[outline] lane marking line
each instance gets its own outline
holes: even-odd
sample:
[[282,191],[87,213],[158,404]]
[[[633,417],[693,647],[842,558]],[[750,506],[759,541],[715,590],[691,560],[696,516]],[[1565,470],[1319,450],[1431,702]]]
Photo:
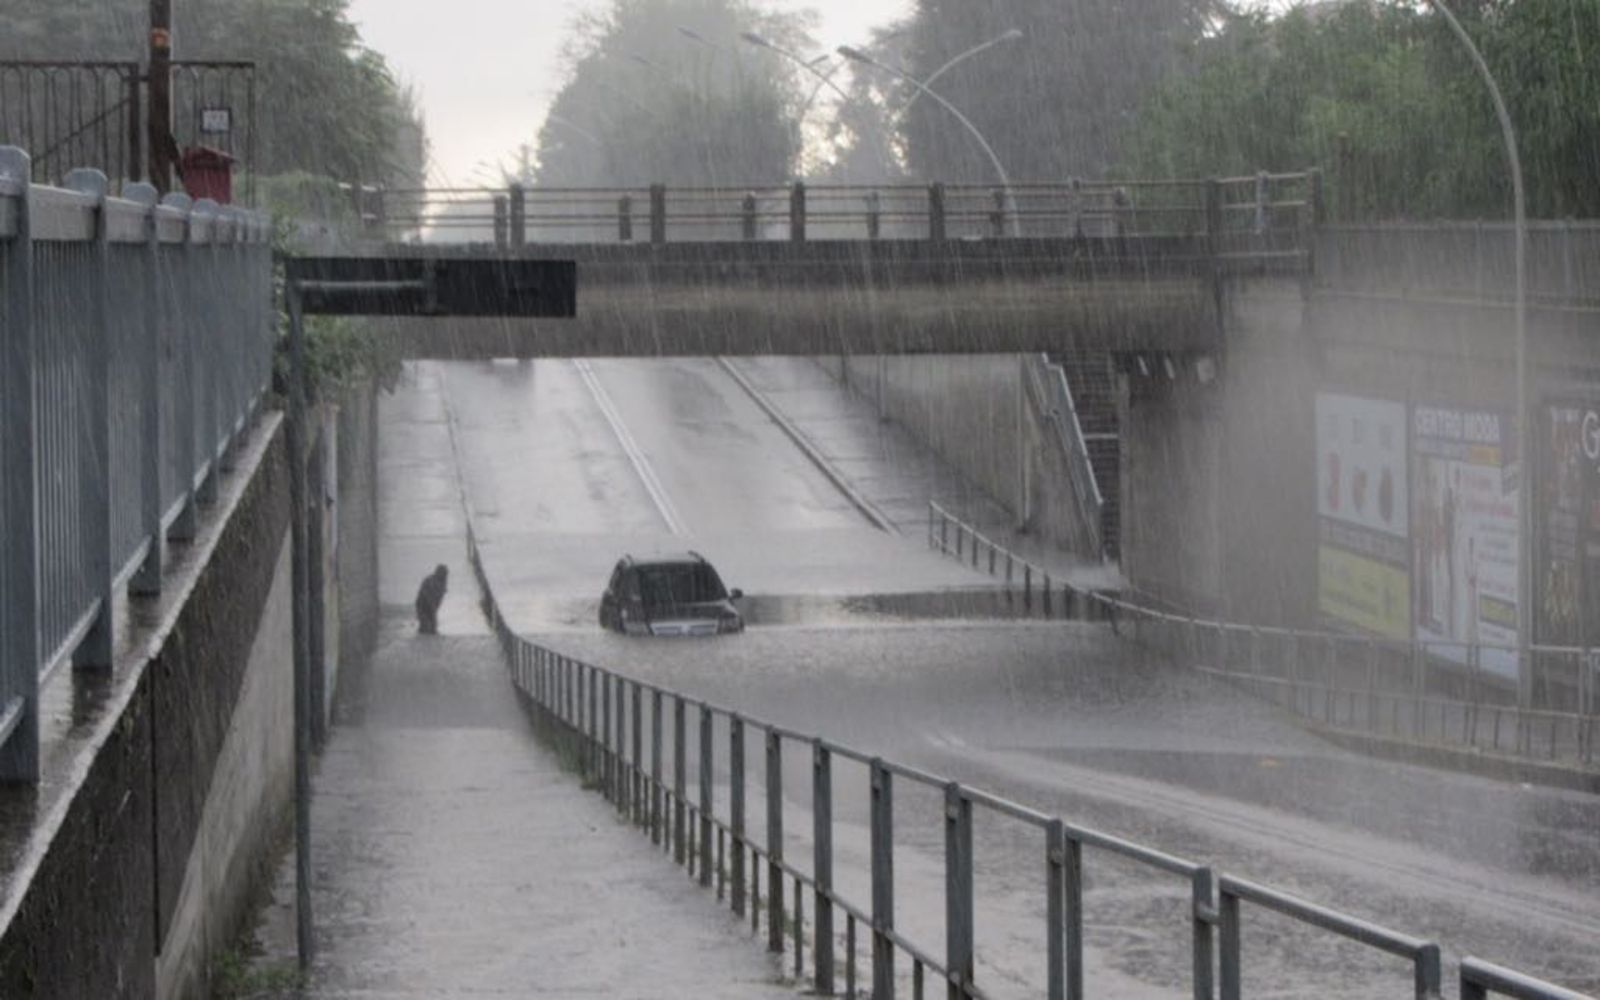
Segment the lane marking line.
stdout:
[[671,533],[677,537],[689,534],[664,486],[660,481],[650,461],[626,427],[613,401],[598,379],[589,361],[576,357],[572,363],[604,416],[660,515]]

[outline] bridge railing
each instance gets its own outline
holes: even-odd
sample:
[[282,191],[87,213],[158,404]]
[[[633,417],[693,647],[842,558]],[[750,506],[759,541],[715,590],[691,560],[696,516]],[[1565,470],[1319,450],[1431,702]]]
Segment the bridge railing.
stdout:
[[[469,526],[469,553],[512,678],[538,729],[644,836],[762,935],[769,951],[791,957],[794,976],[823,996],[844,995],[889,998],[908,986],[915,1000],[932,990],[954,999],[993,996],[982,976],[993,976],[997,994],[1040,979],[1051,1000],[1090,995],[1084,945],[1096,928],[1085,906],[1085,887],[1100,871],[1131,869],[1168,903],[1159,932],[1176,930],[1189,946],[1188,994],[1200,1000],[1240,998],[1251,953],[1243,949],[1244,903],[1371,950],[1363,958],[1342,958],[1339,985],[1358,964],[1365,975],[1384,975],[1381,955],[1398,956],[1407,964],[1413,997],[1438,1000],[1443,970],[1439,945],[1216,870],[1211,866],[1076,824],[980,789],[812,733],[805,733],[577,659],[517,634],[501,612]],[[986,939],[980,898],[1030,885],[1044,940],[1034,970],[1001,968],[979,945]],[[1517,976],[1518,996],[1557,1000],[1571,995],[1555,985]],[[925,851],[930,810],[944,865],[930,867],[906,852],[913,844]],[[1030,857],[1025,871],[1003,870],[983,849],[1003,841],[1007,858]],[[833,818],[836,814],[868,817],[864,846]],[[809,808],[809,830],[794,830],[786,801]],[[798,756],[810,778],[798,788],[788,783]],[[1462,979],[1487,966],[1467,958]],[[1008,921],[1007,937],[1027,933]],[[990,891],[989,878],[1007,887]]]
[[195,505],[211,498],[217,473],[268,387],[272,354],[271,226],[263,216],[175,194],[158,204],[154,188],[129,184],[120,198],[109,197],[106,177],[95,171],[74,171],[63,189],[30,185],[28,156],[16,148],[0,147],[0,484],[0,780],[34,780],[38,765],[38,692],[43,679],[63,663],[110,667],[113,603],[124,586],[144,595],[160,591],[163,539],[191,534]]
[[764,186],[576,188],[547,187],[396,189],[362,188],[353,192],[358,212],[374,238],[491,244],[504,248],[553,243],[603,243],[790,242],[844,240],[1048,239],[1147,236],[1209,236],[1216,255],[1301,253],[1320,204],[1320,175],[1310,172],[1219,179],[1094,181],[1019,184],[1008,187],[951,184],[855,186],[793,184]]
[[1111,619],[1125,638],[1210,675],[1224,678],[1324,726],[1385,738],[1585,766],[1600,763],[1600,649],[1535,644],[1529,648],[1530,700],[1518,703],[1518,648],[1494,644],[1392,639],[1327,631],[1262,626],[1222,621],[1177,611],[1157,599],[1133,600],[1053,582],[1046,570],[1003,547],[933,502],[929,520],[929,546],[1018,587],[1025,609],[1041,608],[1042,613]]

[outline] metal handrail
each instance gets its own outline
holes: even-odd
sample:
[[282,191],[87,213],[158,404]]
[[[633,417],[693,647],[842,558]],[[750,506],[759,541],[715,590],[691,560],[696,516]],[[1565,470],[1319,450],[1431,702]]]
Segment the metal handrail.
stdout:
[[[1043,835],[1047,992],[1051,1000],[1084,996],[1084,847],[1107,851],[1188,883],[1193,955],[1192,996],[1211,1000],[1220,968],[1222,997],[1237,998],[1243,966],[1240,904],[1243,900],[1376,949],[1413,958],[1419,1000],[1438,997],[1439,946],[1134,842],[1074,825],[1005,798],[815,735],[800,732],[574,658],[519,635],[505,619],[488,577],[468,513],[467,552],[515,687],[524,698],[537,728],[635,826],[734,910],[759,934],[765,909],[768,951],[792,951],[796,978],[805,978],[806,894],[811,895],[811,984],[818,995],[835,994],[840,942],[833,919],[843,914],[846,996],[857,996],[858,924],[868,932],[873,997],[893,997],[898,977],[897,955],[909,960],[913,997],[922,1000],[930,972],[954,999],[985,996],[974,979],[977,958],[972,835],[974,809],[991,810]],[[901,780],[944,793],[945,885],[945,958],[896,928],[894,785]],[[833,758],[864,764],[869,770],[871,902],[853,902],[833,884]],[[809,871],[785,857],[784,759],[786,741],[811,759],[812,865]],[[765,840],[758,843],[747,826],[747,753],[752,743],[763,747]],[[694,732],[698,802],[689,797],[691,727]],[[721,770],[727,786],[719,816],[715,779]],[[719,770],[718,723],[726,739]],[[669,713],[672,746],[664,745]],[[1565,993],[1531,994],[1561,1000]]]
[[1063,367],[1050,361],[1047,354],[1035,354],[1026,356],[1024,363],[1030,395],[1039,411],[1056,429],[1057,439],[1068,466],[1069,477],[1080,518],[1089,541],[1088,550],[1097,558],[1103,558],[1107,548],[1102,530],[1105,499],[1089,455],[1078,411]]

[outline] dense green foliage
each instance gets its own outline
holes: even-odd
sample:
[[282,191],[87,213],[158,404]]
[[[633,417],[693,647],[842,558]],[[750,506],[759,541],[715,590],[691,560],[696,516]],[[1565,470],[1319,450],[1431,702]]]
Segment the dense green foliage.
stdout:
[[[1391,0],[1299,7],[1277,18],[1259,13],[1230,15],[1186,52],[1186,71],[1170,80],[1144,105],[1128,134],[1122,172],[1146,176],[1211,176],[1322,165],[1327,172],[1330,207],[1339,218],[1495,217],[1508,213],[1510,182],[1499,127],[1485,86],[1445,21],[1425,5]],[[1454,5],[1505,93],[1524,163],[1530,215],[1600,217],[1600,0],[1484,0]]]
[[[245,60],[257,63],[255,111],[257,170],[261,175],[303,171],[349,180],[376,181],[392,177],[421,177],[425,155],[419,116],[409,95],[398,85],[382,56],[365,47],[347,15],[347,0],[199,0],[175,3],[174,56],[186,60]],[[6,0],[0,59],[141,60],[146,56],[148,0]]]
[[786,46],[804,45],[804,21],[757,12],[739,0],[614,0],[607,10],[579,19],[567,54],[569,70],[538,139],[537,180],[546,185],[637,185],[655,182],[684,185],[768,183],[791,176],[799,150],[799,133],[794,120],[798,92],[791,65],[740,40],[739,33],[750,30]]
[[[1214,0],[918,0],[911,22],[906,69],[916,79],[925,80],[958,54],[1015,28],[1025,36],[965,61],[938,80],[933,90],[962,111],[987,138],[1014,181],[1061,181],[1072,176],[1102,177],[1118,157],[1117,138],[1142,99],[1177,68],[1183,46],[1201,34],[1215,5]],[[995,172],[979,146],[947,111],[926,98],[913,105],[902,124],[906,158],[911,169],[922,178],[992,183]]]

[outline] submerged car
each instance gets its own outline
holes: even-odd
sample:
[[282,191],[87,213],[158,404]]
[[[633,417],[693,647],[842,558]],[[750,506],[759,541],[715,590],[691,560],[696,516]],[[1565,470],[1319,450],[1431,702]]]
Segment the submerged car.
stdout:
[[711,564],[699,553],[690,552],[683,555],[643,557],[624,556],[615,567],[600,604],[599,622],[602,627],[628,635],[674,636],[697,636],[743,632],[744,618],[733,603],[743,596],[740,590],[728,590]]

